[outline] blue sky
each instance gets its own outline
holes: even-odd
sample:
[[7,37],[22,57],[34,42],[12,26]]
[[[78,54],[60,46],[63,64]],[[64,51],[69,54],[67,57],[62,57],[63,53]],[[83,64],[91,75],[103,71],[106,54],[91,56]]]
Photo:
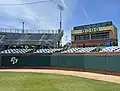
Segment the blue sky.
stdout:
[[[119,36],[120,23],[120,19],[119,21],[120,15],[120,1],[118,0],[63,0],[51,0],[53,1],[57,3],[57,4],[55,4],[52,2],[45,3],[33,5],[15,6],[2,6],[0,5],[0,27],[17,28],[21,28],[21,23],[23,19],[25,22],[25,27],[31,29],[35,29],[33,28],[40,29],[58,29],[59,27],[59,12],[57,8],[57,6],[58,3],[63,4],[65,3],[65,8],[63,12],[63,27],[65,31],[64,35],[63,40],[64,43],[70,40],[70,33],[72,28],[77,25],[80,25],[94,23],[108,21],[113,21],[113,23],[117,26],[118,30],[118,34]],[[33,0],[4,0],[0,0],[0,4],[11,4],[21,3],[28,2],[32,2]],[[33,1],[44,1],[42,0],[35,0]],[[67,36],[67,40],[66,38],[65,36]]]
[[[119,30],[120,28],[120,19],[119,21],[120,15],[120,1],[118,0],[73,0],[77,2],[74,4],[77,4],[73,7],[74,9],[72,13],[72,15],[70,19],[67,23],[65,27],[67,28],[65,29],[69,28],[68,31],[70,31],[70,30],[73,26],[80,25],[88,24],[93,23],[108,21],[113,21],[113,23],[117,26],[118,30],[118,35],[120,34]],[[118,37],[118,38],[120,37],[120,36],[119,36]]]

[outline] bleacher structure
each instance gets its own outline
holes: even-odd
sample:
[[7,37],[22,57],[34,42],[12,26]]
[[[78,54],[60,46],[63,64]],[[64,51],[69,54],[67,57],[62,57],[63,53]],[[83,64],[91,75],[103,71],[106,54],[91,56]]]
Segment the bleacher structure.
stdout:
[[0,54],[19,54],[32,53],[38,54],[43,53],[41,54],[45,53],[43,54],[48,53],[53,53],[61,51],[63,49],[39,49],[35,51],[32,50],[34,49],[6,49],[8,50],[4,50],[0,52]]
[[78,53],[87,52],[91,52],[97,48],[95,47],[87,47],[85,48],[72,48],[62,52],[60,53]]
[[53,53],[61,51],[63,49],[40,49],[38,50],[37,50],[33,53]]
[[120,52],[120,47],[118,46],[113,46],[111,47],[107,47],[103,48],[100,52]]
[[[40,32],[32,32],[34,33],[28,32],[22,33],[22,30],[20,29],[12,29],[0,28],[0,45],[1,47],[3,43],[4,46],[7,46],[7,49],[4,49],[0,51],[0,54],[21,54],[32,53],[36,54],[45,53],[83,53],[88,52],[86,53],[91,52],[120,52],[120,46],[103,47],[87,47],[83,48],[83,47],[72,48],[70,47],[70,43],[68,43],[65,47],[61,48],[58,47],[58,42],[60,42],[63,35],[63,31],[58,32],[57,30],[36,30],[38,31]],[[22,48],[17,48],[17,46],[19,46]],[[39,46],[39,48],[36,48],[36,46]],[[24,30],[26,31],[30,31],[30,30]],[[31,31],[36,31],[34,30],[32,30]],[[30,45],[31,47],[27,46]],[[48,46],[47,47],[47,48],[44,47]],[[12,49],[11,47],[12,45]]]
[[79,53],[90,52],[120,52],[120,46],[113,46],[109,47],[99,47],[100,50],[98,51],[96,50],[99,48],[95,47],[91,47],[81,48],[83,47],[79,48],[73,48],[60,52],[63,53]]
[[82,53],[97,52],[120,52],[120,47],[118,46],[113,46],[109,47],[99,47],[100,49],[100,51],[97,51],[97,47],[93,47],[79,48],[72,48],[65,50],[63,50],[63,48],[49,49],[38,49],[34,51],[34,49],[9,49],[1,51],[0,54],[23,54],[28,53],[41,54],[52,53],[50,54],[57,53]]
[[8,50],[1,51],[0,54],[22,54],[27,53],[33,50],[34,49],[6,49]]
[[[39,45],[42,49],[42,47],[47,46],[49,48],[57,48],[58,46],[58,42],[61,41],[62,35],[63,37],[63,33],[62,29],[59,33],[58,30],[25,30],[23,31],[28,31],[24,33],[22,33],[22,29],[14,29],[0,28],[0,40],[3,41],[4,46],[5,45],[13,46],[14,45],[35,45],[33,46]],[[35,31],[33,32],[28,32],[29,31]],[[38,32],[35,32],[36,31]]]

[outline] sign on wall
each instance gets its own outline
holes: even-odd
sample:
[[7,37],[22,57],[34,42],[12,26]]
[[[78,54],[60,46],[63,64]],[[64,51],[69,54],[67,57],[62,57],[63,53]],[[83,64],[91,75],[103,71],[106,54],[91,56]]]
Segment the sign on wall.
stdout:
[[86,33],[97,32],[101,29],[98,28],[91,28],[87,29],[84,29],[83,28],[82,33]]
[[114,26],[108,26],[106,27],[102,27],[90,28],[78,30],[73,30],[72,29],[71,34],[79,34],[82,33],[80,34],[85,33],[90,33],[102,31],[109,30],[113,30],[111,31],[116,32],[114,30]]
[[17,60],[19,59],[15,57],[11,57],[10,62],[13,64],[17,64],[19,60]]

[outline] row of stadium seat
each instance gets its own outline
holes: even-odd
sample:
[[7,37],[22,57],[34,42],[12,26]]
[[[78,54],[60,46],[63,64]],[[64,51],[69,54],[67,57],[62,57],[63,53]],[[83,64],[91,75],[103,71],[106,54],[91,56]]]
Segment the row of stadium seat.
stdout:
[[78,53],[81,52],[91,52],[97,48],[95,47],[89,47],[87,48],[82,48],[82,49],[77,51]]
[[[27,53],[31,51],[33,51],[33,49],[6,49],[8,50],[1,51],[0,54],[20,54]],[[41,49],[37,50],[34,52],[32,53],[55,53],[57,51],[61,51],[63,49]]]
[[[39,40],[43,37],[43,39],[53,39],[57,34],[18,34],[18,33],[8,33],[6,34],[6,33],[1,33],[0,36],[3,36],[3,34],[5,39],[7,39],[7,40],[18,40],[18,39]],[[43,36],[44,36],[44,37]]]
[[33,53],[54,53],[58,51],[61,51],[63,49],[40,49],[35,52]]
[[77,53],[86,52],[90,52],[96,49],[96,47],[87,47],[85,48],[74,48],[61,52],[62,53]]
[[[89,52],[96,52],[97,47],[87,47],[85,48],[73,48],[63,51],[61,50],[63,49],[39,49],[32,53],[53,53],[57,52],[64,53],[76,53]],[[6,49],[8,50],[1,51],[0,54],[8,54],[13,53],[18,54],[23,53],[27,53],[31,51],[33,51],[33,49]],[[114,46],[110,47],[106,47],[102,48],[103,47],[99,48],[102,49],[98,52],[120,52],[120,47],[118,46]],[[61,51],[63,52],[60,52]]]
[[120,51],[120,47],[118,46],[114,46],[110,47],[106,47],[104,48],[99,52],[119,52]]
[[[84,48],[72,48],[62,52],[60,53],[75,53],[88,52],[94,52],[95,51],[96,53],[95,49],[96,51],[97,47],[88,47]],[[99,52],[120,52],[120,47],[118,46],[114,46],[110,47],[103,47],[105,48],[101,47]]]
[[34,49],[9,49],[7,50],[1,51],[0,54],[12,54],[10,53],[19,54],[26,53],[33,50]]

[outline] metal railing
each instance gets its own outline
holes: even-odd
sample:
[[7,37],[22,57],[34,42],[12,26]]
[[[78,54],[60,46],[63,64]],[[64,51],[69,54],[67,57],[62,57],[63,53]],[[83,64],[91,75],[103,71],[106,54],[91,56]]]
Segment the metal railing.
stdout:
[[[39,30],[35,29],[24,29],[24,33],[49,33],[50,34],[54,33],[58,33],[58,30],[54,30],[44,29],[37,29]],[[5,32],[10,33],[22,33],[22,29],[14,29],[4,28],[0,28],[0,32],[4,32],[7,33]]]

